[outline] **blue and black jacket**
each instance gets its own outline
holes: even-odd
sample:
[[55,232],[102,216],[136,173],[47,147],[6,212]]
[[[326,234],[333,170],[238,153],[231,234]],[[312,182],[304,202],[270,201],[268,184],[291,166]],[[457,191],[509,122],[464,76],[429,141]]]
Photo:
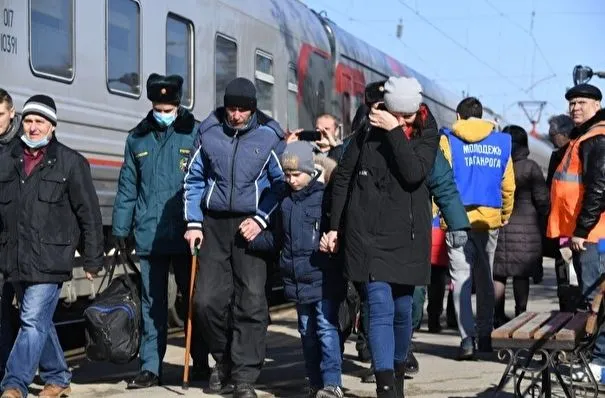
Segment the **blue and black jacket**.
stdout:
[[188,229],[201,229],[205,211],[226,212],[244,215],[251,215],[263,229],[267,227],[271,213],[275,210],[283,195],[285,183],[279,159],[285,147],[284,134],[278,123],[259,111],[254,112],[246,127],[236,130],[227,123],[225,108],[221,107],[214,111],[200,125],[196,143],[197,149],[191,161],[185,178],[184,211]]

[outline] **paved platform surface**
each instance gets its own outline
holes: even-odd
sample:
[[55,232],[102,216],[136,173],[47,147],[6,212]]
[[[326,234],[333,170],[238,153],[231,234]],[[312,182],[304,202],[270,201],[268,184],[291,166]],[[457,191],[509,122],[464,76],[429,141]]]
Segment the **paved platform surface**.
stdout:
[[[497,359],[497,354],[480,354],[475,361],[458,362],[455,358],[460,339],[454,330],[445,329],[441,334],[428,334],[425,323],[421,330],[415,334],[414,341],[421,371],[411,379],[406,380],[406,397],[438,397],[460,398],[475,397],[492,397],[494,388],[506,366]],[[137,373],[137,362],[122,366],[94,363],[81,359],[72,362],[73,372],[72,397],[107,397],[111,396],[148,397],[212,396],[203,392],[205,384],[192,384],[188,391],[181,390],[182,367],[184,352],[184,338],[178,337],[170,340],[165,360],[165,386],[135,391],[125,389],[125,380]],[[272,316],[273,324],[269,326],[267,360],[257,386],[260,397],[305,397],[304,367],[294,310],[286,310]],[[375,397],[375,385],[360,383],[360,376],[369,365],[356,361],[355,341],[349,340],[346,345],[346,359],[343,365],[345,393],[347,397]],[[545,278],[541,285],[531,285],[529,310],[536,311],[558,309],[555,284],[554,270],[550,262],[545,264]],[[507,310],[509,316],[515,312],[510,285],[507,292]],[[512,397],[512,382],[498,397]]]

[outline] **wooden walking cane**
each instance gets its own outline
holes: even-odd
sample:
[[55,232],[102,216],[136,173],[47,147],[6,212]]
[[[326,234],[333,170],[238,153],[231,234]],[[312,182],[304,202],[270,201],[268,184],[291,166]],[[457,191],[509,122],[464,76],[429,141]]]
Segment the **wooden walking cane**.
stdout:
[[186,325],[186,341],[184,365],[184,369],[182,389],[187,390],[189,386],[189,375],[190,353],[191,346],[192,324],[193,298],[193,294],[197,270],[197,263],[199,251],[198,244],[199,246],[199,238],[195,242],[195,247],[191,262],[190,284],[189,288],[188,309]]

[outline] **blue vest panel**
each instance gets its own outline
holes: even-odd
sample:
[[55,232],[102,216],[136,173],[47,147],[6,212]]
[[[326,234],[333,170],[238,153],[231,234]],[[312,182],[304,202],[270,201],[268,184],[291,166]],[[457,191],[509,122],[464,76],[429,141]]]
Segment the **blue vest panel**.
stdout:
[[449,139],[454,177],[464,206],[482,206],[494,208],[502,208],[501,186],[507,163],[511,153],[511,137],[507,133],[493,132],[481,141],[470,143],[463,141],[448,130],[443,130]]

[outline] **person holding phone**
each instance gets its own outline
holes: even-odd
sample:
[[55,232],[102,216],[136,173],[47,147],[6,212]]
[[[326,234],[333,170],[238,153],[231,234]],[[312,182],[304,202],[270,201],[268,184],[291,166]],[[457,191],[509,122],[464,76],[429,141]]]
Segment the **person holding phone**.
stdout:
[[317,117],[315,123],[315,130],[308,130],[300,129],[292,131],[287,134],[286,140],[287,144],[296,141],[306,141],[313,142],[315,155],[326,156],[331,158],[336,161],[340,160],[346,146],[343,146],[343,142],[339,136],[342,135],[340,123],[337,117],[329,113],[325,113]]

